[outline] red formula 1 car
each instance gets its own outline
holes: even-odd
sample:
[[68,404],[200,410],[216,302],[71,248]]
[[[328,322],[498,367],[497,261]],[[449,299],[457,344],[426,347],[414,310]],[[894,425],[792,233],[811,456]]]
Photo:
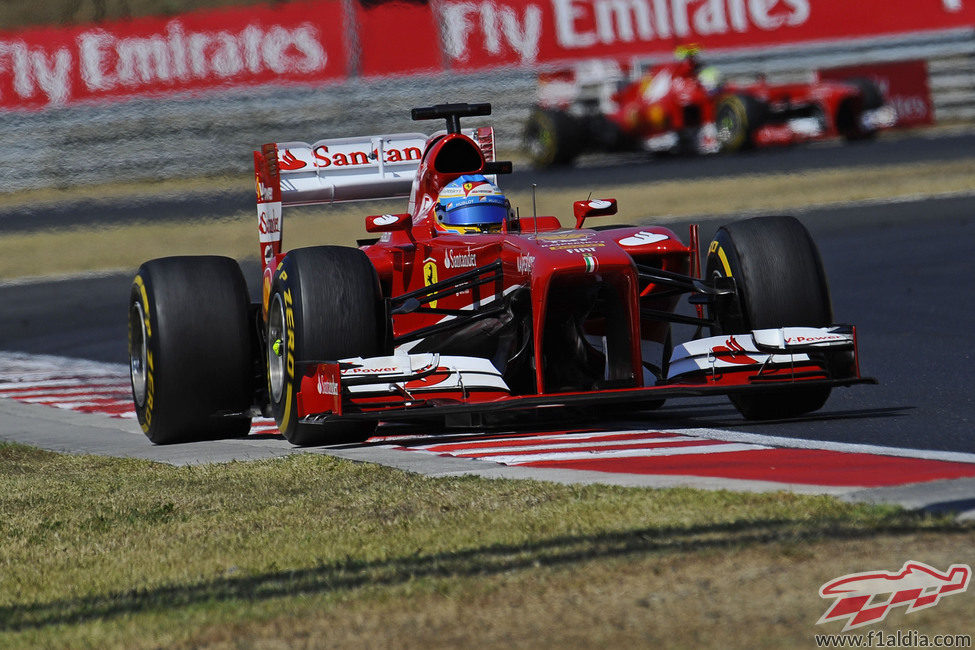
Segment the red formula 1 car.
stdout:
[[[151,441],[162,443],[247,434],[252,415],[273,415],[286,439],[301,445],[363,440],[374,432],[378,422],[447,417],[475,425],[494,412],[536,412],[553,407],[606,405],[648,409],[675,397],[727,395],[747,418],[789,417],[820,408],[834,387],[872,381],[859,376],[854,328],[833,323],[828,287],[816,247],[801,224],[792,218],[761,218],[729,223],[708,246],[702,274],[695,226],[687,245],[664,226],[586,227],[588,221],[617,212],[615,199],[577,200],[571,206],[576,228],[563,229],[555,216],[518,215],[494,181],[512,165],[494,160],[493,129],[461,130],[460,117],[490,114],[490,104],[448,104],[412,110],[413,119],[446,119],[447,130],[429,137],[418,133],[269,144],[254,154],[263,275],[263,300],[251,305],[238,263],[223,257],[172,257],[145,262],[134,279],[129,308],[129,344],[133,393],[139,420]],[[410,196],[406,213],[366,216],[366,229],[380,236],[357,247],[321,246],[286,251],[281,247],[285,205]],[[698,335],[680,343],[671,336],[672,323],[696,325]],[[677,310],[685,294],[698,314]]]
[[539,77],[539,100],[525,128],[524,142],[532,163],[537,166],[570,163],[580,154],[589,151],[643,150],[653,152],[684,152],[711,153],[840,136],[849,140],[867,139],[880,129],[895,125],[896,112],[886,104],[880,88],[870,79],[770,85],[763,80],[747,85],[723,84],[716,68],[703,66],[692,49],[673,62],[657,66],[629,83],[616,63],[593,61]]

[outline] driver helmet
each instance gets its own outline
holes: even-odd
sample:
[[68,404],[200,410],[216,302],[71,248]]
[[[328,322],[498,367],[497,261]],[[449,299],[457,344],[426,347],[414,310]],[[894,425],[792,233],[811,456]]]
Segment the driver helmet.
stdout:
[[502,192],[481,174],[461,176],[447,184],[440,192],[435,208],[435,227],[442,232],[451,232],[461,234],[471,233],[500,232],[505,219],[510,216],[510,203]]
[[723,81],[720,71],[714,66],[704,66],[698,73],[698,79],[700,83],[709,94],[714,94],[720,91]]

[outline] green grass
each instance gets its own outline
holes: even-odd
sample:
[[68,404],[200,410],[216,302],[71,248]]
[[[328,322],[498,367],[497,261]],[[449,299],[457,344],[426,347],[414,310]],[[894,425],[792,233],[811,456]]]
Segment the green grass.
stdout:
[[[16,445],[0,445],[0,647],[136,647],[222,645],[250,647],[283,640],[283,647],[324,644],[411,647],[451,638],[459,643],[517,641],[543,647],[562,644],[567,638],[624,642],[631,638],[616,625],[594,624],[571,600],[588,589],[606,612],[646,611],[654,585],[678,567],[693,571],[733,556],[752,563],[757,552],[790,564],[824,553],[834,562],[838,553],[823,546],[934,534],[934,540],[973,539],[972,528],[894,508],[844,504],[832,498],[786,494],[751,495],[683,489],[657,490],[463,478],[428,478],[387,468],[307,453],[269,461],[178,467],[137,460],[54,454]],[[510,609],[512,599],[523,601],[518,617],[539,607],[565,623],[525,636]],[[812,599],[811,627],[816,618],[818,585],[844,571],[835,564],[802,588]],[[728,573],[726,588],[739,579]]]

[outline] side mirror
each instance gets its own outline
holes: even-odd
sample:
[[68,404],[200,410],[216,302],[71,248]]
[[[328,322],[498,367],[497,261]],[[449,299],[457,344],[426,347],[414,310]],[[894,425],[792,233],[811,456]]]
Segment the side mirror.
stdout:
[[366,230],[371,233],[400,231],[409,229],[412,224],[412,216],[407,213],[397,214],[372,215],[366,217]]
[[594,199],[582,201],[575,201],[573,207],[574,215],[576,219],[576,229],[581,228],[586,218],[593,217],[614,215],[618,212],[617,200],[612,198],[610,199]]

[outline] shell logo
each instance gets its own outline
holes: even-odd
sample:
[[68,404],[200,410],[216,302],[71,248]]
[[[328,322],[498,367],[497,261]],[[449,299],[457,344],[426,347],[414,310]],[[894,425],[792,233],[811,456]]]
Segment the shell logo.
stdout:
[[637,233],[619,240],[619,244],[626,247],[648,245],[671,239],[668,235],[660,233],[650,233],[645,231],[641,231]]

